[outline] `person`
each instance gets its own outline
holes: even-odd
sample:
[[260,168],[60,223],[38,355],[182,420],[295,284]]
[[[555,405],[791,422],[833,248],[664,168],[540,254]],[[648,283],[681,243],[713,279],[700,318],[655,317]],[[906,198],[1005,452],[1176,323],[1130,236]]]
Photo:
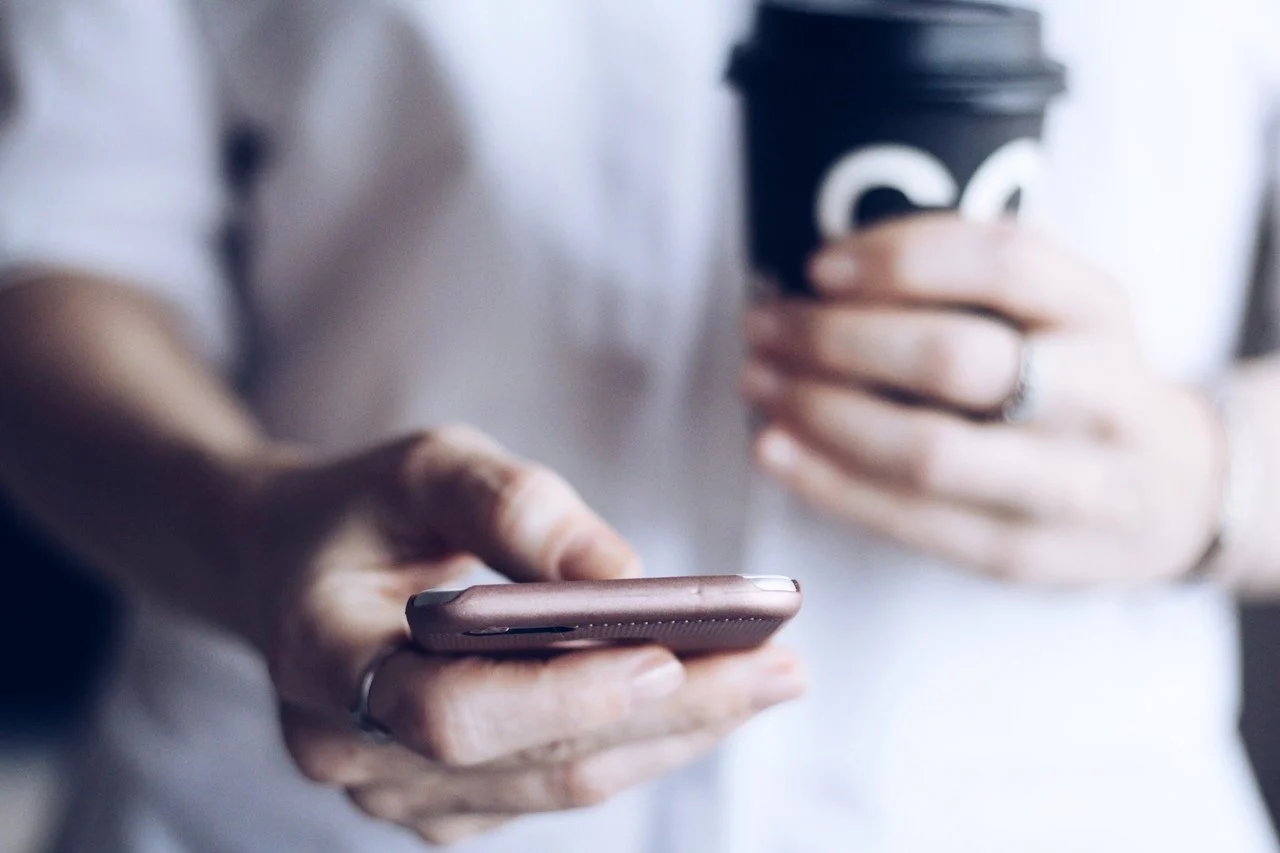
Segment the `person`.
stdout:
[[[810,270],[820,298],[747,306],[734,104],[721,73],[751,5],[737,0],[542,2],[6,0],[5,116],[0,163],[0,482],[57,537],[132,592],[129,630],[94,733],[76,770],[61,851],[419,850],[423,839],[469,851],[572,851],[1275,850],[1238,738],[1232,594],[1279,591],[1280,361],[1232,364],[1269,164],[1277,16],[1269,1],[1104,4],[1043,0],[1050,50],[1070,67],[1070,92],[1047,126],[1049,177],[1022,224],[976,225],[942,215],[903,219],[822,248]],[[778,643],[753,652],[682,661],[655,647],[580,651],[543,662],[437,658],[403,649],[405,598],[486,565],[512,580],[624,577],[643,570],[652,574],[787,573],[804,581],[807,607]],[[364,739],[347,716],[369,674],[368,714],[395,742]],[[989,418],[1015,396],[1017,418]]]

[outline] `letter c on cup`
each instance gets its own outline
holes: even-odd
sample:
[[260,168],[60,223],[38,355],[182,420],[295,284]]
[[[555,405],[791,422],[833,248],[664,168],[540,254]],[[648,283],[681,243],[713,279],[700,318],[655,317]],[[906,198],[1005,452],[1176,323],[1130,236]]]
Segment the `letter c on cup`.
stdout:
[[[931,154],[912,147],[899,145],[879,145],[858,149],[844,156],[829,169],[820,186],[815,211],[819,231],[824,240],[834,240],[851,232],[853,214],[865,193],[878,188],[894,189],[904,194],[912,204],[921,207],[949,207],[955,204],[958,188],[954,177],[943,163]],[[1002,214],[1010,198],[1018,191],[1030,189],[1043,171],[1043,160],[1039,144],[1032,138],[1021,138],[1002,146],[979,167],[965,189],[958,206],[961,216],[974,221],[993,221]]]
[[900,191],[917,207],[947,207],[954,203],[957,192],[956,181],[945,165],[934,156],[918,149],[899,145],[881,145],[858,149],[844,156],[830,168],[821,185],[817,200],[817,223],[824,240],[834,240],[852,231],[853,212],[864,195],[873,189],[888,188]]

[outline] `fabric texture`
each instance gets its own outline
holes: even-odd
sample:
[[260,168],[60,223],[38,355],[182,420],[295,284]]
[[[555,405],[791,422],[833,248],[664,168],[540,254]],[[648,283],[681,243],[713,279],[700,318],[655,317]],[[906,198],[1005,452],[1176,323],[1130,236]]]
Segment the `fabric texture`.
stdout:
[[209,58],[205,54],[189,8],[183,3],[124,0],[43,3],[14,1],[4,4],[5,88],[9,94],[0,144],[0,264],[15,282],[22,270],[51,265],[113,278],[147,290],[175,307],[192,331],[193,340],[209,358],[225,362],[232,348],[229,303],[217,257],[217,240],[224,213],[224,196],[219,169],[220,117]]

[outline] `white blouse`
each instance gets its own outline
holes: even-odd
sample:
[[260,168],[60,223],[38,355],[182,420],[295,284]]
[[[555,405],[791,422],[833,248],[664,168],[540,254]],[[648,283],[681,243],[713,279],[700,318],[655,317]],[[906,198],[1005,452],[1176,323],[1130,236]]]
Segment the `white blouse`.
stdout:
[[[14,106],[0,134],[0,267],[57,262],[132,280],[180,310],[196,343],[221,370],[244,373],[252,405],[273,434],[338,452],[439,422],[466,420],[563,473],[640,548],[651,573],[792,573],[806,584],[806,609],[785,636],[810,662],[812,694],[751,724],[713,758],[591,811],[527,818],[457,849],[470,853],[783,853],[787,851],[1260,851],[1276,849],[1236,736],[1238,694],[1234,615],[1228,596],[1209,586],[1067,592],[998,585],[817,518],[750,472],[744,410],[736,395],[737,319],[745,298],[735,102],[722,80],[727,52],[750,12],[739,0],[435,0],[3,0]],[[1198,382],[1221,372],[1235,347],[1268,167],[1280,37],[1276,0],[1045,0],[1048,43],[1070,69],[1070,95],[1053,110],[1046,137],[1052,174],[1030,213],[1054,234],[1115,275],[1130,291],[1146,353],[1167,375]],[[365,820],[343,797],[302,780],[280,746],[265,668],[240,643],[151,603],[140,603],[82,772],[65,849],[148,852],[421,850],[406,832]],[[260,179],[238,194],[222,180],[221,149],[231,131],[248,128],[267,141]],[[251,232],[251,261],[239,289],[217,259],[217,235],[230,218]]]

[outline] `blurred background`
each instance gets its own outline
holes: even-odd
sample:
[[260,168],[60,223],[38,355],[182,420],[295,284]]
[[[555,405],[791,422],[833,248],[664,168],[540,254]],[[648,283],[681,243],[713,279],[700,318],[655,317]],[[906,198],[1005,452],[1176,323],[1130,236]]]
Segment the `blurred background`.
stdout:
[[58,803],[61,760],[89,712],[93,694],[110,657],[118,614],[115,598],[106,587],[75,566],[74,561],[36,533],[0,494],[0,579],[4,579],[0,603],[0,767],[0,852],[23,853],[37,849]]

